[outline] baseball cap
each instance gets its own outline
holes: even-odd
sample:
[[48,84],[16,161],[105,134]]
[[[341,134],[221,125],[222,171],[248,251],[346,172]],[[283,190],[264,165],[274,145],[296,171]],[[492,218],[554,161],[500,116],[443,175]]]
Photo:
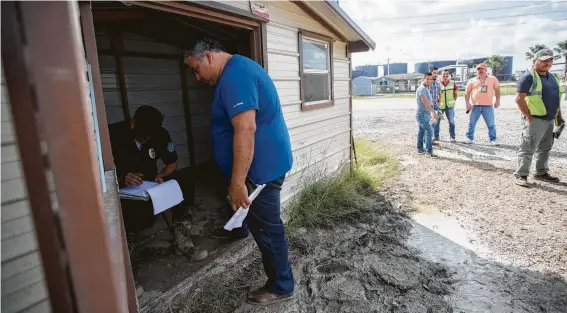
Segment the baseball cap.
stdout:
[[481,63],[477,65],[476,68],[477,69],[482,68],[487,69],[487,65],[485,63]]
[[553,51],[550,49],[541,49],[535,53],[534,60],[537,59],[542,61],[550,59],[553,59],[554,57]]
[[141,105],[136,111],[133,118],[136,120],[136,132],[143,137],[151,137],[157,134],[161,128],[162,122],[164,117],[159,110],[151,106],[145,105]]

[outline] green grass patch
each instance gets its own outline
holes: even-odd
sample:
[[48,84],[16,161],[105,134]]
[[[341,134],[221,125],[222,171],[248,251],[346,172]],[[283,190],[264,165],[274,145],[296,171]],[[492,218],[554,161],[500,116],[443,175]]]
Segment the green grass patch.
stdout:
[[315,227],[330,228],[340,224],[357,222],[362,220],[370,213],[374,211],[375,198],[374,196],[378,188],[395,175],[397,168],[395,161],[381,150],[380,147],[366,140],[357,140],[355,144],[358,162],[353,168],[346,168],[336,175],[329,177],[322,173],[316,175],[320,177],[313,177],[312,183],[307,184],[304,188],[294,199],[287,210],[288,214],[287,229],[291,238],[300,227],[311,228]]

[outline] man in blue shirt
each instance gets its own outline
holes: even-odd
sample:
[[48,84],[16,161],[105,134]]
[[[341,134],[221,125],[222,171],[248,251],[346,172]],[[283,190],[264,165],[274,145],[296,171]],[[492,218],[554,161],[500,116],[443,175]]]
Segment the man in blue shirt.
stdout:
[[[211,136],[215,159],[223,172],[230,180],[229,195],[232,208],[235,212],[239,207],[250,207],[244,227],[239,230],[238,236],[246,236],[249,228],[261,252],[265,271],[268,279],[264,287],[249,293],[247,301],[256,304],[265,304],[290,299],[293,293],[294,285],[292,270],[288,260],[288,244],[280,214],[280,193],[286,173],[291,169],[293,161],[289,133],[286,125],[277,91],[272,80],[260,65],[248,58],[238,55],[231,55],[216,41],[206,39],[197,42],[191,49],[184,51],[184,60],[199,81],[216,87],[212,107]],[[247,186],[267,184],[252,203],[248,199],[250,191]]]
[[[428,156],[434,157],[435,156],[432,151],[432,146],[433,128],[431,125],[431,118],[438,119],[438,114],[432,105],[432,98],[428,88],[432,82],[432,73],[426,73],[422,84],[416,91],[417,112],[416,117],[418,124],[417,151],[420,155],[424,153]],[[424,141],[425,143],[425,150],[424,147]]]

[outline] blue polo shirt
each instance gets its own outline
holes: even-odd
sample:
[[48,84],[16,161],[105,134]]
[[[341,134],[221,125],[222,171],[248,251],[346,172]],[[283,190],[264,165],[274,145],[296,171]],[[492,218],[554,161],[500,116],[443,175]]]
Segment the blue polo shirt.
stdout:
[[[551,73],[547,72],[546,75],[539,75],[542,83],[542,98],[547,114],[544,116],[534,116],[534,117],[546,120],[553,120],[557,113],[560,103],[559,87],[556,79]],[[532,75],[528,71],[518,80],[517,87],[517,92],[525,93],[529,93],[533,83],[533,79]]]
[[427,87],[426,87],[422,84],[416,91],[417,111],[418,115],[424,112],[428,112],[429,111],[426,107],[421,98],[422,95],[426,97],[429,104],[429,105],[433,106],[432,99],[432,97]]
[[250,59],[239,55],[233,55],[226,64],[216,86],[212,108],[211,135],[215,159],[225,175],[230,178],[232,173],[233,157],[233,144],[234,128],[231,122],[232,118],[239,113],[252,109],[256,110],[256,128],[253,159],[249,170],[248,177],[257,184],[263,184],[274,180],[283,176],[291,169],[293,161],[289,134],[284,118],[280,102],[275,85],[263,68],[257,63]]

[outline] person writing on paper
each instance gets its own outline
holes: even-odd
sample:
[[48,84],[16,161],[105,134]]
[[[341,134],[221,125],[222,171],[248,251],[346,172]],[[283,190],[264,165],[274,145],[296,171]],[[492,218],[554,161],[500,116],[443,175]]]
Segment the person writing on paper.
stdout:
[[[151,181],[162,183],[166,180],[175,179],[183,186],[183,177],[176,172],[178,158],[175,147],[167,130],[162,127],[163,116],[161,112],[152,106],[144,105],[136,110],[133,117],[130,121],[123,121],[109,125],[109,131],[118,180],[119,188],[141,185],[142,181]],[[155,221],[152,203],[144,201],[121,199],[122,210],[126,231],[130,238],[134,233],[152,226]],[[206,258],[207,252],[203,250],[196,252],[187,230],[187,225],[178,218],[174,218],[179,221],[174,228],[176,234],[178,249],[189,254],[197,253],[192,257],[197,260]],[[176,207],[173,213],[177,217],[185,214],[185,207]],[[166,165],[159,173],[157,163],[159,159]]]
[[[142,180],[163,183],[165,177],[172,175],[175,171],[177,167],[176,163],[178,158],[174,145],[167,131],[162,126],[163,116],[160,111],[151,106],[145,105],[138,108],[130,121],[124,121],[113,124],[109,126],[112,149],[115,161],[117,172],[119,187],[140,185]],[[158,174],[157,161],[161,159],[165,166]]]
[[[249,208],[243,227],[223,234],[227,237],[245,237],[251,232],[261,252],[265,272],[268,278],[264,286],[248,293],[247,302],[254,304],[267,304],[291,299],[294,289],[294,281],[291,267],[288,258],[288,243],[280,213],[280,194],[286,173],[291,169],[293,161],[289,135],[277,91],[273,82],[264,69],[256,62],[243,56],[229,54],[217,41],[207,39],[199,41],[190,49],[184,51],[184,61],[199,81],[216,87],[212,107],[211,134],[215,159],[222,171],[230,180],[229,193],[232,209],[236,211],[241,207]],[[266,186],[251,203],[248,199],[250,191],[247,187],[247,183]],[[223,230],[219,230],[216,236],[221,238]]]

